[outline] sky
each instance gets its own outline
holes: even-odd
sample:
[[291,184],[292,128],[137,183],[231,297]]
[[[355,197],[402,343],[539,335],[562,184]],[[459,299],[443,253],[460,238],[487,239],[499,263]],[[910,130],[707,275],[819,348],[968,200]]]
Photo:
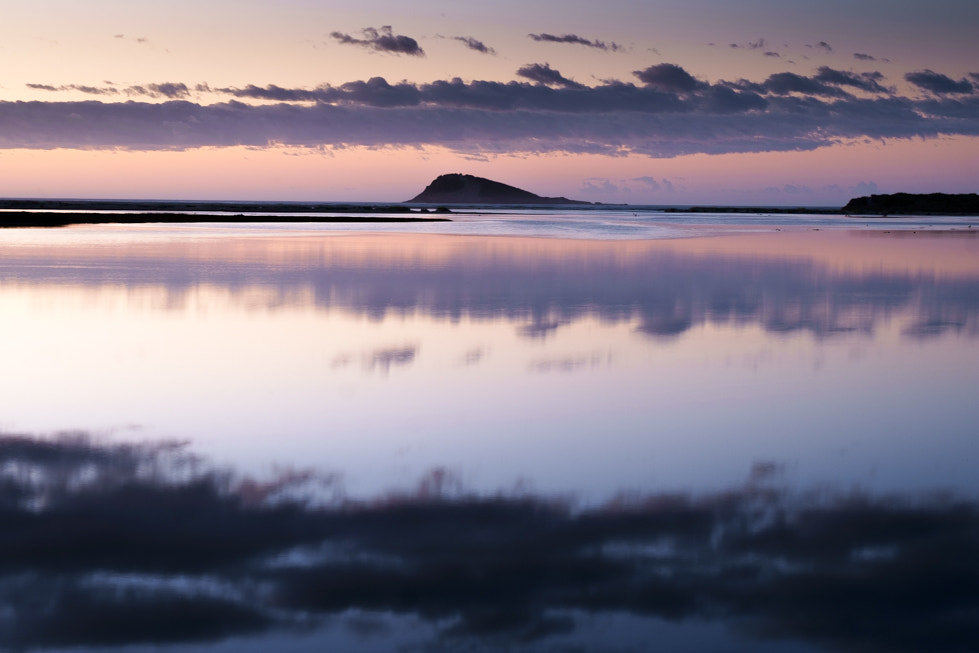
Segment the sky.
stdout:
[[451,2],[439,0],[338,2],[330,0],[172,0],[168,3],[125,0],[6,0],[0,45],[0,197],[37,197],[401,202],[415,195],[440,173],[459,172],[483,176],[545,195],[609,203],[840,206],[853,196],[895,192],[977,192],[979,163],[979,6],[974,0],[740,0],[656,0]]

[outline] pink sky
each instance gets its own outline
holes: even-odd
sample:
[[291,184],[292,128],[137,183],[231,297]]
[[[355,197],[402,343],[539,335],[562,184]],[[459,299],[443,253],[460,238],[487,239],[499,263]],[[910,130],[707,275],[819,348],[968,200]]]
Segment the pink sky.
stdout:
[[496,2],[492,8],[441,2],[341,2],[183,1],[151,6],[114,0],[17,2],[9,7],[0,59],[0,196],[402,201],[411,197],[441,172],[464,172],[497,179],[535,192],[603,202],[678,204],[840,205],[853,196],[877,192],[975,192],[979,155],[979,45],[971,32],[979,21],[979,6],[970,1],[905,2],[791,3],[763,0],[746,3],[612,0],[601,4]]

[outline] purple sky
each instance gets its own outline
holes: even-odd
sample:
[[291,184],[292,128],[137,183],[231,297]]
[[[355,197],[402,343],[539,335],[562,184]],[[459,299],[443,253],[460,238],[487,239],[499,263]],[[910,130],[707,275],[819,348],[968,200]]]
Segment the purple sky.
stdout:
[[442,2],[360,2],[355,10],[340,2],[178,2],[156,6],[103,0],[92,2],[13,2],[6,25],[0,80],[0,196],[168,197],[395,201],[409,198],[442,172],[467,172],[511,183],[541,194],[630,203],[737,203],[835,205],[866,192],[976,192],[979,136],[979,4],[964,1],[809,3],[760,0],[735,4],[709,0],[691,2],[519,3],[508,0],[477,8]]

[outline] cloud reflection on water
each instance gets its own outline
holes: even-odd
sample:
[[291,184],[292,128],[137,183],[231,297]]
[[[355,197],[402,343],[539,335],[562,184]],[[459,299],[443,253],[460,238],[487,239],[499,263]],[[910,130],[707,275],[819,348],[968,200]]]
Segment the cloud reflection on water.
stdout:
[[[839,259],[824,262],[812,251],[791,251],[792,235],[785,234],[786,251],[758,249],[750,238],[730,238],[719,251],[684,249],[682,242],[574,243],[561,248],[552,241],[531,245],[519,239],[428,238],[432,251],[404,236],[376,236],[370,245],[352,238],[282,239],[272,247],[251,242],[123,249],[61,247],[54,253],[30,252],[26,261],[16,249],[0,263],[0,276],[6,283],[118,285],[166,294],[155,302],[158,308],[184,309],[190,292],[203,284],[229,289],[257,310],[271,310],[294,303],[311,301],[320,308],[345,310],[380,321],[387,316],[420,313],[440,318],[505,319],[519,323],[519,333],[530,338],[546,338],[562,326],[592,315],[606,322],[637,320],[639,333],[669,339],[702,324],[758,324],[773,333],[800,331],[824,337],[848,333],[870,333],[899,312],[908,316],[902,332],[908,338],[927,338],[946,333],[979,336],[979,265],[958,263],[953,274],[935,274],[948,250],[932,233],[913,243],[919,257],[934,256],[926,265],[853,266],[879,254],[897,260],[908,236],[837,238],[822,249],[836,252]],[[958,233],[960,242],[975,240]],[[855,253],[853,240],[863,248]]]
[[[713,650],[741,650],[748,643],[804,643],[826,650],[963,651],[979,640],[979,508],[974,500],[950,495],[875,496],[858,493],[800,493],[781,489],[778,467],[759,463],[742,486],[711,494],[624,494],[600,506],[582,509],[559,499],[525,493],[479,495],[467,492],[446,470],[433,470],[414,491],[355,501],[316,491],[317,474],[288,473],[264,484],[211,465],[174,443],[111,444],[79,434],[48,438],[0,435],[0,647],[16,649],[192,643],[273,633],[321,632],[324,647],[331,643],[331,618],[352,618],[370,638],[397,637],[399,619],[415,618],[431,636],[429,650],[527,649],[589,640],[593,616],[630,615],[639,622],[719,624],[727,635]],[[644,650],[642,635],[628,629],[600,634],[608,650]]]
[[856,481],[879,490],[930,487],[947,482],[974,488],[976,404],[968,399],[976,380],[979,267],[975,236],[903,236],[784,232],[664,241],[599,242],[457,236],[301,234],[217,237],[206,230],[145,232],[131,227],[102,243],[106,229],[47,232],[54,240],[0,246],[0,300],[5,318],[4,426],[37,433],[79,427],[100,433],[133,423],[144,426],[143,437],[187,437],[208,454],[250,470],[298,461],[349,470],[349,492],[373,495],[437,465],[451,464],[484,492],[525,477],[552,492],[568,491],[602,499],[622,488],[726,488],[760,455],[791,463],[805,483]]

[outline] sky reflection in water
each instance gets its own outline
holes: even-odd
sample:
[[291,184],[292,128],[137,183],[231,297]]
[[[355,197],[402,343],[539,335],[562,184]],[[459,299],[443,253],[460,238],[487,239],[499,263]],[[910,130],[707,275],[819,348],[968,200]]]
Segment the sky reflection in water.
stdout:
[[[979,358],[979,239],[962,235],[805,232],[647,242],[600,242],[394,234],[213,238],[181,232],[147,238],[135,229],[125,238],[6,244],[0,264],[0,307],[4,316],[2,429],[9,434],[81,429],[95,437],[6,436],[1,442],[3,488],[3,647],[221,642],[317,647],[325,637],[352,647],[428,646],[625,647],[652,637],[695,649],[818,650],[827,645],[848,650],[964,650],[977,633],[976,483]],[[190,449],[159,445],[166,438],[189,439]],[[290,502],[311,493],[328,507]]]

